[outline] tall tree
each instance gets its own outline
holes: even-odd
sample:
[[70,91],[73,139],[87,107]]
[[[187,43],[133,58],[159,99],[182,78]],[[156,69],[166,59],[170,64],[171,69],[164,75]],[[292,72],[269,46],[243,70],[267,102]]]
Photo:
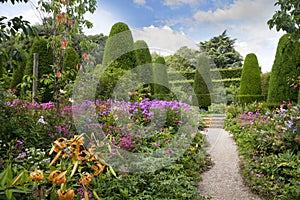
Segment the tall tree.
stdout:
[[276,53],[274,63],[272,67],[271,75],[269,83],[268,97],[267,101],[271,104],[280,105],[284,101],[291,100],[289,101],[297,102],[298,92],[298,87],[294,88],[290,86],[290,80],[297,78],[299,74],[299,69],[297,69],[297,66],[300,66],[300,43],[290,34],[284,34],[280,39],[278,44]]
[[235,50],[234,45],[236,39],[232,39],[228,37],[225,30],[221,35],[214,37],[208,41],[202,42],[199,43],[199,47],[209,54],[208,55],[213,59],[213,60],[216,66],[216,68],[228,68],[241,67],[242,65],[242,56]]
[[246,56],[242,72],[239,94],[239,96],[238,97],[241,103],[250,103],[252,102],[261,100],[262,96],[262,92],[261,83],[262,83],[261,78],[261,69],[260,69],[256,55],[253,53],[251,53]]

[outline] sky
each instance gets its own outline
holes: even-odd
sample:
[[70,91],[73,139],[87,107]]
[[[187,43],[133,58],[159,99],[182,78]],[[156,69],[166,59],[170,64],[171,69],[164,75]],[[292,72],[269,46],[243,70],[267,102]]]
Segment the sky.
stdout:
[[[279,8],[274,6],[276,0],[98,0],[97,5],[97,10],[92,14],[88,13],[85,17],[93,23],[93,28],[84,30],[84,34],[91,35],[102,33],[108,35],[111,28],[116,22],[123,22],[127,24],[131,30],[135,41],[142,39],[146,41],[151,51],[155,51],[161,54],[165,55],[173,53],[181,47],[186,46],[197,49],[197,44],[208,40],[223,33],[225,29],[229,37],[235,40],[235,49],[245,58],[248,53],[255,53],[258,59],[259,64],[263,72],[271,71],[275,56],[278,40],[284,33],[278,32],[274,29],[270,30],[267,24],[267,22]],[[0,4],[0,16],[12,17],[21,15],[33,24],[42,22],[33,5],[36,5],[35,0],[31,0],[32,3],[20,4],[12,6],[10,3]]]

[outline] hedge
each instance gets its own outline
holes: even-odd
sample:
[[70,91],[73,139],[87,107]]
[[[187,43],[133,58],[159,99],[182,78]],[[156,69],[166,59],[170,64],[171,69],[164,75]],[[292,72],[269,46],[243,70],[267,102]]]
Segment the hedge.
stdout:
[[238,98],[241,104],[244,104],[255,101],[260,102],[258,101],[263,101],[265,100],[265,96],[263,95],[238,95]]
[[236,67],[238,68],[221,69],[212,69],[210,70],[211,74],[211,78],[214,79],[221,79],[219,78],[225,79],[240,78],[242,74],[242,67]]

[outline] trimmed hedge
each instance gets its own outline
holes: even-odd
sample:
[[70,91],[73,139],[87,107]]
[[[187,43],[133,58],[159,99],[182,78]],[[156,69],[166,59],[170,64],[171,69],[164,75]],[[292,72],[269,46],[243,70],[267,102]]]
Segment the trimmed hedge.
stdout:
[[246,104],[250,102],[259,101],[263,101],[265,100],[265,96],[261,95],[252,95],[249,94],[245,95],[238,95],[238,98],[241,104]]
[[240,78],[234,78],[230,79],[226,79],[216,80],[212,80],[213,83],[216,84],[220,83],[220,85],[224,85],[224,87],[230,87],[228,86],[233,85],[239,87],[240,85]]
[[168,72],[168,77],[170,81],[172,80],[176,81],[178,76],[179,75],[180,75],[184,77],[188,80],[194,80],[195,72],[196,71],[170,71],[172,72]]
[[258,63],[256,55],[253,53],[251,53],[246,56],[244,63],[241,80],[240,87],[240,89],[238,97],[241,103],[250,103],[252,102],[261,100],[262,93],[261,84],[262,83],[261,78],[261,71],[259,66]]
[[278,45],[274,62],[272,69],[269,85],[268,96],[267,102],[270,103],[280,105],[284,101],[298,102],[298,88],[290,87],[289,80],[296,78],[299,74],[299,69],[296,67],[300,65],[300,43],[290,34],[284,34],[280,39]]
[[96,93],[96,98],[107,99],[111,98],[111,96],[116,85],[120,79],[127,71],[136,67],[136,57],[134,49],[134,44],[132,34],[127,24],[122,22],[118,22],[113,25],[110,31],[109,37],[107,39],[103,57],[103,66],[108,68],[100,78],[100,83],[98,89]]
[[211,74],[211,78],[214,79],[219,79],[221,77],[223,79],[229,79],[236,78],[240,78],[242,74],[242,69],[244,68],[240,67],[236,67],[238,68],[232,68],[226,69],[220,68],[222,69],[212,69],[210,70]]
[[[170,87],[168,79],[167,67],[165,64],[165,59],[161,56],[160,56],[156,58],[153,64],[153,82],[154,80],[153,89],[153,94],[155,98],[158,94],[159,94],[164,96],[170,94]],[[160,97],[162,97],[161,95]]]

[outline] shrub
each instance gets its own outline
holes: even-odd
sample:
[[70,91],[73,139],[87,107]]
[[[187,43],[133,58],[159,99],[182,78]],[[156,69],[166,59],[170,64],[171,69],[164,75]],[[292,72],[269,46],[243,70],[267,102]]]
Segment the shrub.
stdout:
[[218,79],[220,75],[222,79],[223,79],[240,78],[242,74],[242,69],[244,68],[240,67],[235,67],[237,68],[223,68],[217,69],[219,68],[209,70],[211,71],[211,78],[214,79]]
[[[23,61],[19,62],[17,62],[14,66],[12,78],[12,80],[10,84],[10,88],[12,89],[16,89],[19,83],[21,83],[23,78],[25,68],[26,64],[26,60]],[[19,89],[18,91],[17,89],[17,95],[21,94],[20,93]]]
[[[35,40],[30,50],[30,51],[26,65],[26,68],[24,74],[25,75],[33,76],[33,57],[34,53],[38,53],[39,54],[38,59],[38,79],[40,80],[43,76],[45,74],[49,74],[53,73],[53,71],[51,65],[53,65],[53,52],[51,47],[49,47],[47,40],[43,38],[40,38]],[[41,101],[43,102],[47,102],[52,100],[53,96],[52,89],[50,89],[47,85],[39,83],[38,85],[38,89],[44,88],[44,92],[42,94]]]
[[209,61],[206,56],[201,55],[197,60],[197,71],[196,69],[194,80],[193,87],[196,97],[193,98],[194,105],[199,105],[199,107],[208,110],[208,108],[211,104],[211,100],[210,91],[212,84],[210,77],[210,71],[209,73],[210,66]]
[[170,92],[169,87],[169,83],[168,79],[167,68],[165,64],[165,59],[159,55],[154,62],[153,69],[153,80],[154,82],[153,87],[153,91],[154,97],[157,97],[161,99],[164,98],[166,98]]
[[104,52],[103,59],[103,65],[106,69],[105,73],[101,76],[100,81],[100,86],[97,92],[98,97],[104,99],[108,99],[111,95],[115,86],[118,82],[120,78],[125,74],[127,70],[133,69],[136,65],[136,58],[135,51],[133,51],[134,44],[131,32],[128,26],[125,23],[119,22],[112,26],[109,36],[107,40]]
[[261,79],[260,70],[257,59],[256,55],[252,53],[251,53],[246,56],[244,63],[241,80],[240,87],[239,95],[238,97],[241,103],[250,103],[255,101],[262,100],[261,98],[262,93],[261,88]]
[[278,44],[275,58],[273,66],[269,83],[268,98],[266,102],[279,105],[284,101],[288,101],[297,102],[298,92],[298,88],[294,88],[290,87],[289,83],[289,79],[295,78],[299,75],[298,72],[297,66],[300,65],[300,56],[299,58],[300,50],[300,44],[297,40],[292,38],[293,36],[289,34],[284,34],[280,39]]
[[266,72],[268,73],[264,73],[261,75],[262,83],[262,94],[264,98],[264,100],[267,100],[268,93],[269,83],[270,78],[271,74],[271,72]]
[[[226,124],[226,129],[232,133],[239,148],[239,153],[241,157],[241,171],[246,183],[250,185],[253,190],[267,199],[299,199],[300,195],[299,180],[299,173],[300,155],[299,151],[300,147],[300,137],[299,133],[300,125],[300,119],[298,118],[300,111],[299,107],[288,104],[282,104],[280,108],[275,109],[273,113],[269,111],[265,114],[262,104],[258,104],[256,109],[250,108],[247,112],[240,114],[235,118],[227,119]],[[231,108],[231,117],[236,116],[235,111]]]
[[78,68],[79,63],[80,65],[80,60],[78,54],[74,48],[72,47],[67,47],[65,51],[64,61],[63,65],[63,69],[62,71],[66,73],[63,73],[67,75],[66,79],[75,80],[76,74],[76,64]]
[[136,63],[138,76],[139,82],[140,80],[143,84],[142,88],[138,89],[141,91],[145,91],[143,93],[147,92],[148,93],[146,88],[151,87],[150,92],[153,91],[153,84],[151,84],[149,83],[153,81],[152,59],[148,46],[146,42],[142,40],[139,40],[134,43],[134,49],[136,57]]

